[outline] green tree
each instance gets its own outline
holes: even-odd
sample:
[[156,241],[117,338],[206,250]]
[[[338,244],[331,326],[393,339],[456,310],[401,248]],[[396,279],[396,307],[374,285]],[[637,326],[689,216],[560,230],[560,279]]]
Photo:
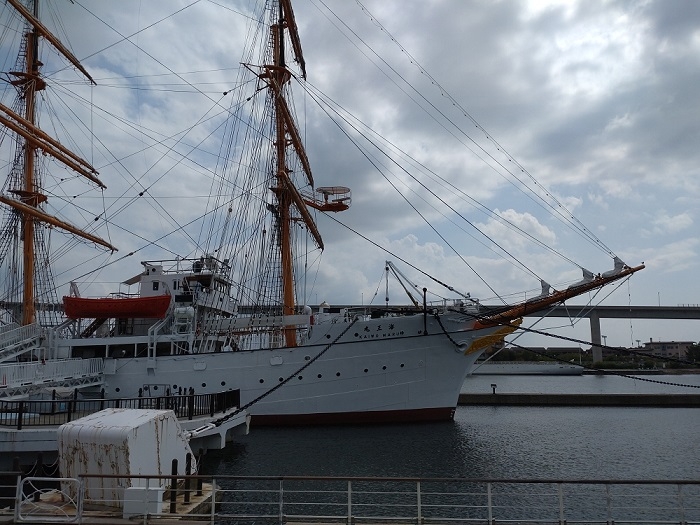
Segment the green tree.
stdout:
[[689,346],[687,351],[686,358],[689,362],[700,363],[700,344],[695,344],[690,346]]

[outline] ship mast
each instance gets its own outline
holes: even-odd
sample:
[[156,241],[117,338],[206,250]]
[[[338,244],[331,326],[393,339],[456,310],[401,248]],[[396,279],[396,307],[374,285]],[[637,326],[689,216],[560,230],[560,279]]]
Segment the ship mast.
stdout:
[[[273,65],[264,67],[274,103],[275,144],[276,160],[276,186],[272,189],[277,201],[281,256],[281,277],[282,311],[283,315],[293,315],[295,308],[292,241],[291,234],[293,207],[298,211],[318,246],[322,248],[323,244],[320,234],[298,191],[291,180],[287,160],[287,149],[291,144],[300,158],[310,184],[314,184],[304,149],[282,91],[291,78],[291,72],[286,68],[285,49],[285,28],[290,34],[297,60],[300,64],[304,63],[290,3],[284,0],[278,0],[278,22],[271,26],[271,32],[273,55]],[[293,327],[285,327],[284,332],[285,346],[296,346],[296,335]]]
[[[35,319],[34,288],[34,265],[35,261],[34,242],[34,218],[25,212],[21,217],[24,250],[23,255],[24,280],[22,318],[22,325],[33,323]],[[25,85],[25,119],[32,124],[35,122],[35,96],[38,91],[43,90],[45,86],[39,75],[38,46],[39,39],[36,31],[30,31],[27,35],[26,68],[27,81]],[[36,208],[41,197],[39,193],[35,191],[34,168],[34,161],[36,149],[30,140],[25,143],[24,168],[24,187],[25,203]],[[34,18],[38,18],[38,1],[34,1]]]
[[[275,126],[276,136],[275,140],[277,164],[276,168],[277,184],[275,191],[278,200],[280,237],[281,249],[282,297],[283,315],[293,315],[295,306],[293,272],[293,256],[291,246],[291,203],[290,192],[286,190],[288,176],[286,158],[286,134],[281,107],[280,96],[275,96]],[[279,4],[279,20],[277,25],[272,27],[274,50],[274,63],[276,74],[275,81],[281,92],[281,86],[289,82],[290,76],[285,66],[284,35],[284,16],[282,8],[282,0]],[[293,330],[285,329],[285,346],[295,346],[296,340]]]
[[[271,188],[276,201],[276,213],[279,235],[281,295],[282,315],[295,315],[294,256],[292,245],[292,225],[297,222],[303,224],[319,248],[324,249],[323,241],[317,226],[310,212],[309,207],[322,211],[340,212],[348,209],[350,202],[350,189],[340,186],[316,189],[321,197],[299,192],[292,179],[291,156],[295,156],[306,184],[313,189],[314,181],[309,162],[301,137],[286,98],[287,88],[292,76],[286,62],[285,37],[289,37],[295,62],[300,66],[302,77],[306,78],[305,62],[290,0],[277,0],[277,18],[270,28],[271,64],[264,65],[260,78],[266,81],[272,103],[274,130],[273,129],[275,162],[274,169],[275,186]],[[284,344],[289,347],[296,346],[296,335],[294,326],[284,327]]]
[[40,207],[48,198],[43,194],[36,164],[37,155],[40,151],[51,156],[98,185],[104,187],[97,177],[97,171],[88,163],[65,148],[38,128],[36,124],[36,95],[47,86],[40,73],[41,63],[38,56],[39,41],[42,37],[79,70],[94,84],[94,81],[80,63],[40,21],[38,0],[32,0],[30,10],[17,0],[7,0],[25,19],[30,28],[25,35],[26,41],[24,71],[9,72],[13,78],[12,82],[24,104],[24,115],[20,115],[0,103],[0,109],[5,115],[0,116],[0,123],[15,132],[21,138],[18,144],[23,150],[22,184],[10,190],[14,197],[0,196],[0,202],[12,207],[20,217],[22,248],[23,279],[22,302],[22,325],[30,324],[36,321],[36,286],[35,282],[37,227],[46,225],[60,228],[111,250],[117,250],[111,244],[44,212]]

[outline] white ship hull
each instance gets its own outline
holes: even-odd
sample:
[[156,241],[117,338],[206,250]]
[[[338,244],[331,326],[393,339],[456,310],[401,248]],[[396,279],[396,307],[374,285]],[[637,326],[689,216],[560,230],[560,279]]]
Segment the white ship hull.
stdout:
[[[294,348],[287,348],[158,356],[154,359],[143,357],[109,358],[105,360],[104,397],[135,397],[148,391],[152,395],[163,395],[168,388],[171,392],[193,388],[196,393],[217,392],[227,388],[240,389],[242,407],[256,400],[248,409],[254,424],[284,424],[381,422],[452,419],[462,384],[481,351],[473,341],[492,332],[495,327],[471,332],[472,321],[463,315],[452,313],[441,316],[440,324],[431,316],[416,315],[356,321],[349,329],[346,322],[328,323],[314,326],[305,345]],[[109,356],[109,345],[116,341],[92,338],[65,340],[60,343],[72,345],[74,354],[81,347],[95,348],[96,343],[104,343],[104,350]],[[132,345],[145,338],[134,336]]]

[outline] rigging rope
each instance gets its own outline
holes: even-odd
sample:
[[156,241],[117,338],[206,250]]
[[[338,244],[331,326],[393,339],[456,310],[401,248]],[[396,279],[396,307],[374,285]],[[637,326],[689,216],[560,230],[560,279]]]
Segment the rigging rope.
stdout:
[[[368,152],[364,151],[356,141],[352,139],[342,127],[333,119],[329,115],[326,107],[320,103],[313,93],[309,92],[311,97],[336,125],[357,148],[368,161],[387,181],[405,201],[440,238],[489,289],[495,296],[499,297],[495,290],[464,258],[427,219],[396,187],[390,180],[384,171],[380,169],[378,163],[371,158]],[[425,186],[388,155],[379,148],[377,148],[381,153],[400,168],[408,175],[424,187]],[[456,211],[442,199],[431,191],[432,194],[453,211]],[[358,129],[352,124],[348,120],[344,119],[345,122],[362,135]],[[528,271],[536,276],[532,271],[523,266]],[[466,220],[462,215],[458,213],[459,216]],[[327,216],[331,216],[328,213],[324,212]],[[471,222],[467,220],[468,223],[474,226]],[[476,230],[483,234],[477,227]],[[337,219],[333,219],[341,224]],[[489,239],[496,244],[493,239]],[[352,232],[356,231],[349,228]],[[340,114],[335,112],[341,118]]]
[[[465,109],[457,101],[405,48],[378,20],[360,1],[355,0],[362,12],[370,18],[371,22],[387,35],[390,39],[409,59],[411,64],[418,68],[419,72],[427,77],[433,85],[437,87],[441,95],[445,98],[476,126],[497,149],[505,155],[508,161],[513,163],[517,168],[531,180],[533,184],[549,198],[556,206],[547,201],[540,193],[527,186],[506,166],[467,134],[455,123],[419,92],[401,75],[384,60],[365,42],[341,20],[344,26],[350,31],[407,85],[419,96],[478,148],[482,151],[507,173],[508,173],[544,205],[551,209],[553,214],[560,217],[562,221],[573,229],[577,230],[590,242],[614,257],[614,253],[560,202],[553,193],[542,186],[529,171],[510,155],[501,144],[492,137],[480,123]],[[494,171],[503,176],[495,167],[487,163]],[[511,182],[517,188],[525,194],[524,190]],[[325,4],[326,9],[332,12]]]
[[[614,375],[622,377],[647,382],[661,384],[671,386],[675,386],[691,388],[700,388],[700,385],[693,385],[657,380],[635,376],[619,372],[609,369],[605,369],[605,375]],[[570,362],[559,358],[555,356],[550,355],[522,346],[518,344],[509,342],[509,344],[517,348],[551,360],[567,364],[571,364]],[[608,347],[604,345],[595,345],[605,349],[611,349],[617,351],[623,351],[632,354],[647,357],[649,356],[625,349]],[[580,364],[582,368],[600,373],[601,370],[592,366]],[[692,363],[667,357],[665,358],[658,358],[672,362],[677,362],[687,364]],[[551,337],[556,337],[553,333]]]
[[[340,130],[355,146],[358,150],[422,219],[494,294],[494,296],[505,302],[504,298],[494,290],[458,252],[444,238],[416,207],[396,186],[389,178],[386,172],[381,169],[379,161],[367,151],[345,131],[338,121],[331,117],[329,110],[365,139],[403,172],[453,212],[504,254],[508,256],[505,260],[542,281],[539,275],[516,258],[513,254],[433,191],[429,186],[424,183],[380,148],[378,144],[369,137],[370,134],[382,141],[438,180],[443,182],[450,187],[452,192],[460,195],[470,201],[486,215],[533,242],[540,247],[578,267],[582,267],[571,259],[535,237],[502,215],[480,203],[449,182],[427,168],[363,123],[341,108],[310,83],[305,82],[302,86],[321,109],[327,114]],[[490,251],[499,253],[490,246],[467,231],[406,185],[402,182],[406,187],[439,213]],[[366,129],[367,133],[362,132],[359,125]]]

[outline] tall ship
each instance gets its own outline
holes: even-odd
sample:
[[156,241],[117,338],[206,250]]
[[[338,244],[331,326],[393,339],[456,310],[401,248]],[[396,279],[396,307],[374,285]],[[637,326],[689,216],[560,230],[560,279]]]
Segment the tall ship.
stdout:
[[[84,398],[135,398],[185,391],[211,393],[240,388],[240,404],[251,414],[253,425],[438,421],[452,419],[463,382],[481,352],[518,330],[523,316],[595,291],[641,270],[643,265],[629,266],[610,253],[612,269],[598,274],[584,270],[582,280],[554,287],[541,280],[536,293],[489,308],[464,291],[465,279],[455,286],[423,272],[429,284],[447,294],[436,301],[425,284],[420,285],[388,261],[384,271],[401,282],[407,298],[401,305],[384,305],[339,306],[326,296],[312,305],[306,290],[308,253],[325,249],[318,217],[335,216],[351,208],[351,189],[344,185],[317,186],[293,99],[294,86],[306,86],[306,62],[291,0],[261,2],[261,12],[250,15],[249,46],[242,54],[234,101],[226,109],[223,137],[199,238],[183,248],[138,263],[115,290],[92,295],[77,281],[57,285],[53,269],[60,257],[82,263],[82,251],[69,249],[54,240],[59,232],[115,255],[120,248],[98,234],[110,230],[118,214],[83,212],[82,226],[70,224],[49,212],[69,204],[69,193],[57,191],[56,175],[48,178],[44,170],[59,165],[76,180],[103,191],[103,174],[47,131],[61,128],[52,120],[39,121],[38,105],[52,79],[43,76],[39,50],[51,47],[86,86],[95,82],[80,62],[41,22],[38,1],[6,0],[22,21],[20,56],[5,76],[14,101],[2,103],[0,121],[5,128],[3,150],[9,150],[8,173],[0,198],[3,216],[1,263],[2,279],[0,353],[0,399],[36,398],[65,391]],[[92,271],[113,274],[108,264]],[[139,187],[139,198],[150,191]]]

